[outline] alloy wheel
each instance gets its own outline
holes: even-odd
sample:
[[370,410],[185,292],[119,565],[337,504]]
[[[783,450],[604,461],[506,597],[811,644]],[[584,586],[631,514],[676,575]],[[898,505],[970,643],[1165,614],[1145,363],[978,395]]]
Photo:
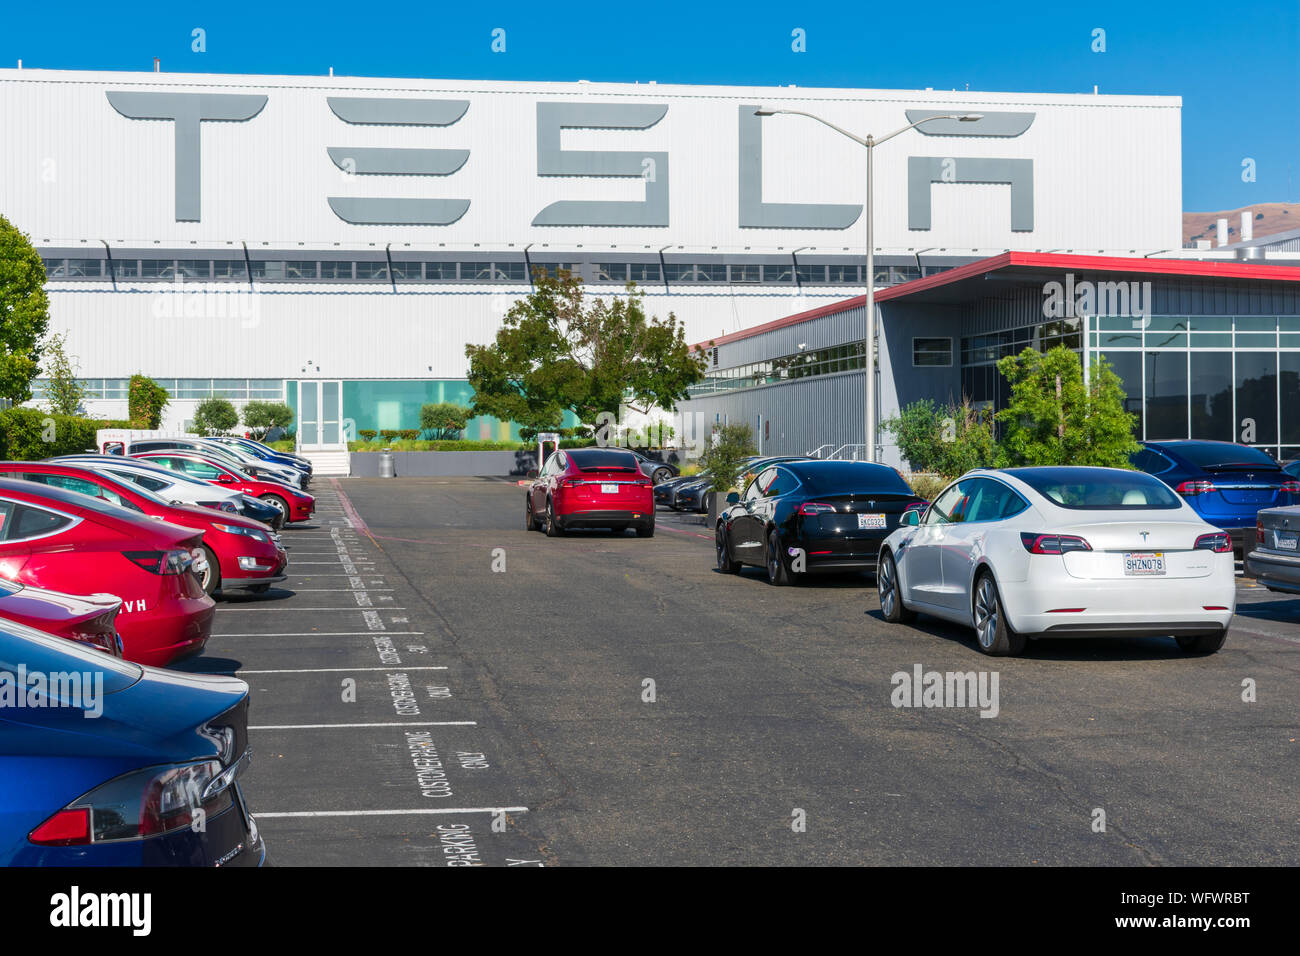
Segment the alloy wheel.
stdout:
[[999,609],[996,588],[991,577],[985,575],[981,580],[977,590],[975,602],[975,625],[979,642],[985,649],[993,647],[997,634]]

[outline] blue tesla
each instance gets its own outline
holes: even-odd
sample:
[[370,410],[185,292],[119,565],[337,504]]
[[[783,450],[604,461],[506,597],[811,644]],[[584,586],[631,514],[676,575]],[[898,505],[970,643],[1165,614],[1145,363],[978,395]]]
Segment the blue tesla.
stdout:
[[259,866],[265,861],[265,847],[236,780],[249,758],[247,739],[248,685],[237,679],[144,667],[0,618],[0,865],[87,866]]
[[1205,521],[1230,533],[1235,551],[1241,551],[1247,538],[1254,540],[1257,513],[1262,509],[1300,503],[1300,481],[1284,471],[1276,460],[1259,448],[1220,441],[1203,440],[1143,441],[1141,450],[1133,455],[1131,461],[1136,468],[1161,479],[1186,500]]

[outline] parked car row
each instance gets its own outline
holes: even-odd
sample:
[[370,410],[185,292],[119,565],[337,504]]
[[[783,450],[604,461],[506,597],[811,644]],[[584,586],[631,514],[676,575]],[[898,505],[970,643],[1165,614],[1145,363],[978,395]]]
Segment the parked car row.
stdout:
[[258,594],[286,579],[288,558],[277,528],[311,518],[315,500],[304,491],[311,468],[286,481],[282,472],[252,466],[214,441],[173,448],[110,447],[111,454],[69,456],[40,462],[0,462],[0,865],[261,865],[266,849],[239,790],[238,777],[251,758],[247,738],[248,686],[236,678],[187,674],[166,668],[203,651],[216,617],[215,595],[240,589]]
[[[1260,449],[1221,441],[1144,442],[1128,470],[1074,466],[976,470],[947,485],[932,502],[919,500],[896,470],[879,464],[799,458],[749,459],[739,492],[730,492],[712,527],[717,571],[735,574],[744,564],[763,568],[770,584],[785,585],[827,572],[863,572],[874,575],[884,618],[901,624],[921,613],[974,628],[979,650],[992,655],[1019,654],[1030,638],[1172,636],[1187,653],[1213,653],[1223,646],[1236,603],[1234,550],[1245,553],[1245,570],[1273,590],[1300,594],[1300,482]],[[654,488],[655,502],[677,510],[706,511],[711,478],[706,475],[668,481]]]

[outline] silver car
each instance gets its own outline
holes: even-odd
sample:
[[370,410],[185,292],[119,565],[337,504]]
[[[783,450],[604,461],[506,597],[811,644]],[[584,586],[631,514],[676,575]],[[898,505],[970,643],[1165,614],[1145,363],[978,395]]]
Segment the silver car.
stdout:
[[1256,541],[1254,548],[1246,552],[1244,563],[1245,575],[1252,577],[1272,591],[1300,594],[1300,505],[1262,510],[1257,514]]

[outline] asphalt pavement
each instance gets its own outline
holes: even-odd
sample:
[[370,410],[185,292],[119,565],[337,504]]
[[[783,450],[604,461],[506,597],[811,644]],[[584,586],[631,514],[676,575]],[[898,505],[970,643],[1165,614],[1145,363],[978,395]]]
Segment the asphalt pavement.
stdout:
[[[251,739],[256,755],[243,787],[277,865],[885,864],[1294,865],[1299,862],[1300,602],[1241,581],[1238,612],[1224,650],[1209,657],[1186,657],[1171,640],[1033,641],[1026,657],[995,659],[978,654],[970,631],[922,618],[915,626],[888,625],[864,576],[774,589],[755,568],[733,577],[714,571],[712,538],[699,523],[662,511],[654,539],[587,531],[556,539],[524,530],[524,489],[497,479],[317,479],[318,519],[286,531],[290,579],[266,595],[223,598],[208,650],[187,669],[238,673],[252,686]],[[997,707],[898,707],[896,689],[919,666],[923,672],[975,672],[998,686]]]

